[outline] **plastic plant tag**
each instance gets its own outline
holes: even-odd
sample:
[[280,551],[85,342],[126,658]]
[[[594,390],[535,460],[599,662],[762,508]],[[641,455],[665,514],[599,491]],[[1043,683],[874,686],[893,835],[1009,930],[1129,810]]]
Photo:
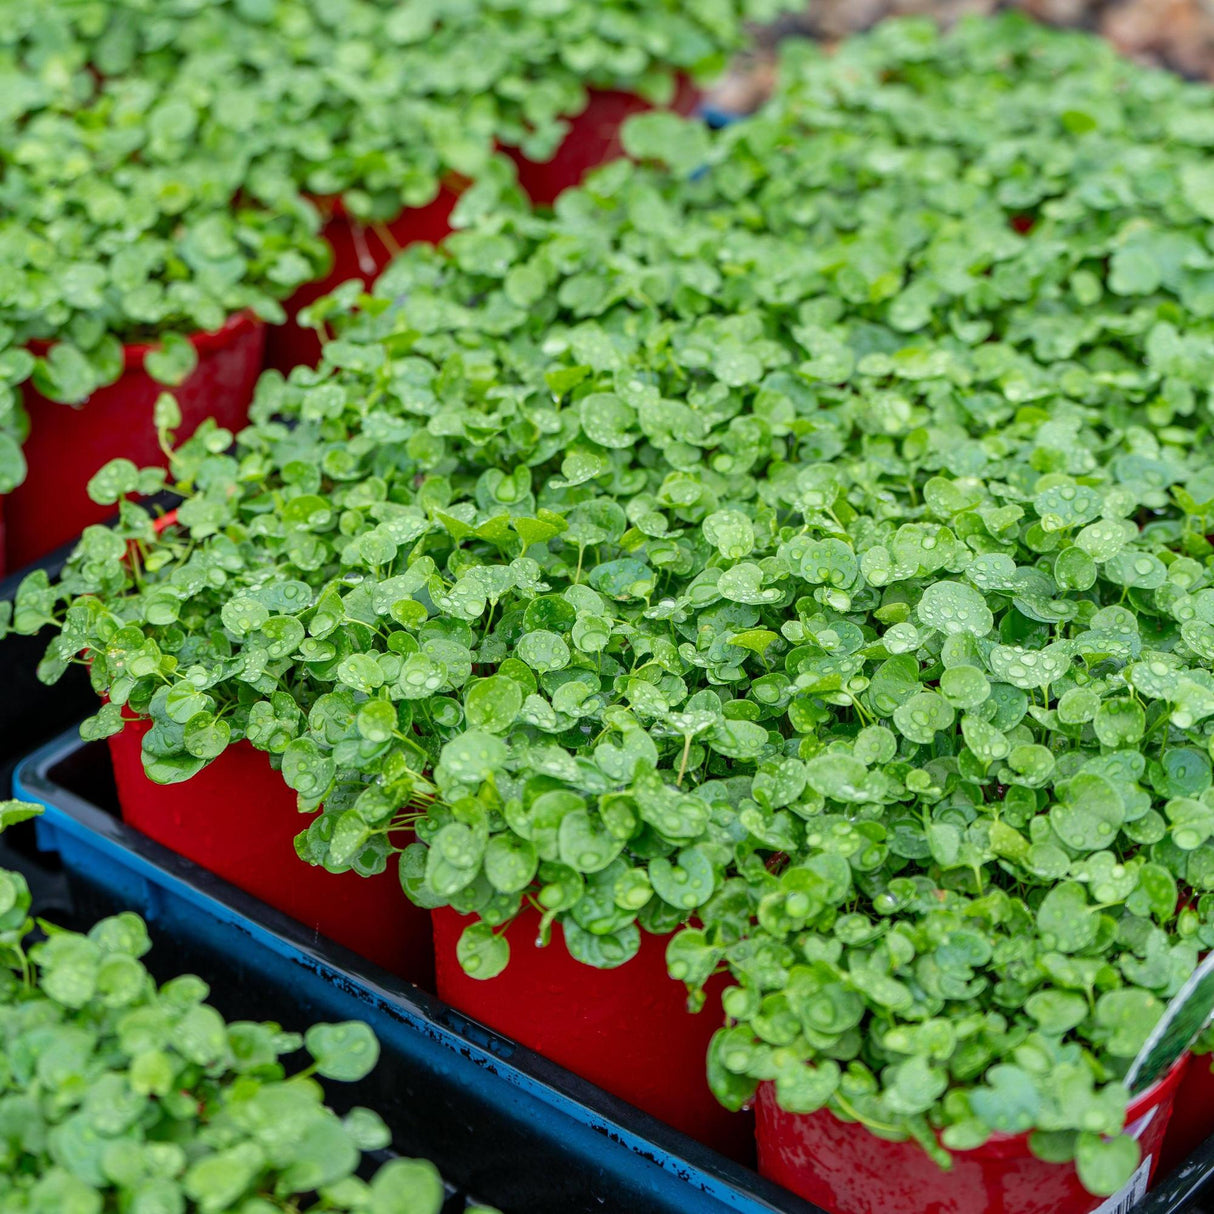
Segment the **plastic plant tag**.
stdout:
[[1144,1043],[1126,1075],[1124,1084],[1132,1096],[1138,1095],[1167,1073],[1209,1021],[1214,1013],[1214,953],[1210,953],[1199,965],[1174,997]]

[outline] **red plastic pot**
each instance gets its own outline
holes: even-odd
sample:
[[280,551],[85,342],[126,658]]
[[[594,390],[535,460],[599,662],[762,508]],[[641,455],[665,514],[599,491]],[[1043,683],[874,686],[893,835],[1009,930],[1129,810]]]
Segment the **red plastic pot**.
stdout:
[[1194,1055],[1181,1081],[1174,1100],[1173,1111],[1161,1152],[1160,1175],[1166,1175],[1187,1158],[1197,1147],[1214,1133],[1214,1073],[1211,1069],[1214,1054]]
[[[180,405],[183,421],[176,438],[187,439],[204,419],[212,416],[219,425],[237,431],[246,424],[249,405],[262,360],[266,326],[251,313],[239,313],[214,332],[194,334],[190,339],[198,354],[198,365],[182,384],[168,390],[143,369],[149,345],[125,346],[125,369],[117,381],[94,392],[82,406],[71,406],[49,401],[27,383],[22,390],[31,430],[23,446],[29,470],[25,482],[4,499],[5,551],[9,568],[25,566],[78,535],[85,526],[105,521],[117,508],[94,503],[87,495],[87,481],[111,458],[125,457],[141,467],[165,464],[153,421],[154,402],[163,391],[170,390]],[[45,352],[45,343],[30,343],[35,352]]]
[[296,318],[300,310],[344,282],[357,277],[370,287],[401,248],[418,241],[436,243],[450,232],[450,217],[460,191],[446,184],[432,203],[422,207],[405,209],[392,223],[368,226],[349,216],[340,199],[320,200],[318,204],[329,213],[321,233],[333,249],[333,266],[325,277],[301,286],[286,303],[287,323],[270,328],[267,340],[266,365],[287,374],[296,365],[314,366],[319,362],[321,343],[316,331],[299,325]]
[[145,720],[128,724],[122,733],[108,739],[123,820],[160,843],[369,960],[427,989],[432,989],[433,961],[428,913],[408,902],[392,864],[385,873],[366,879],[351,873],[337,875],[303,862],[296,853],[293,840],[309,820],[298,813],[295,796],[264,755],[245,742],[230,746],[221,756],[188,781],[168,786],[153,784],[142,771],[141,742],[151,723]]
[[[589,171],[623,155],[621,128],[626,118],[653,109],[650,103],[636,94],[614,90],[590,89],[587,107],[579,114],[569,118],[570,129],[552,159],[543,163],[529,160],[518,149],[506,149],[517,166],[520,183],[535,204],[550,205],[562,191],[579,184]],[[687,116],[695,109],[701,94],[687,77],[679,76],[670,109]]]
[[725,1154],[744,1160],[754,1152],[750,1117],[725,1110],[711,1094],[706,1081],[706,1054],[711,1035],[723,1023],[719,996],[725,980],[710,985],[708,1003],[698,1015],[687,1012],[685,987],[668,976],[665,960],[666,939],[642,932],[640,952],[623,966],[606,971],[575,962],[566,949],[559,925],[554,926],[549,946],[534,947],[540,915],[527,908],[506,928],[512,954],[506,969],[492,980],[470,979],[456,959],[456,943],[470,919],[444,907],[433,913],[437,990],[440,997],[459,1010]]
[[[1027,1135],[999,1134],[978,1149],[953,1153],[953,1168],[941,1170],[918,1144],[909,1141],[893,1142],[876,1137],[860,1124],[844,1122],[825,1109],[809,1115],[788,1114],[778,1107],[771,1084],[762,1084],[757,1102],[756,1127],[760,1172],[832,1214],[1010,1214],[1092,1214],[1104,1200],[1085,1191],[1072,1164],[1049,1164],[1030,1154]],[[1135,1179],[1144,1190],[1156,1168],[1175,1097],[1190,1058],[1185,1054],[1165,1077],[1129,1105],[1126,1127],[1140,1142],[1143,1160]]]

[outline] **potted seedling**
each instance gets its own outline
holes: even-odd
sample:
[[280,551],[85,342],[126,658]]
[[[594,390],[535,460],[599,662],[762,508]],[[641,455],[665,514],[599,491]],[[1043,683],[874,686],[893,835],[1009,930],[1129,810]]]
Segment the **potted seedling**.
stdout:
[[[343,1118],[327,1106],[320,1080],[351,1082],[363,1078],[376,1064],[379,1044],[365,1024],[316,1024],[300,1036],[272,1023],[228,1022],[206,1002],[208,985],[187,973],[158,986],[140,960],[151,946],[143,920],[129,912],[100,920],[83,934],[43,924],[47,938],[37,941],[28,888],[20,872],[2,871],[5,912],[0,917],[0,1036],[9,1065],[1,1105],[0,1199],[8,1208],[82,1212],[113,1208],[218,1211],[288,1209],[372,1214],[387,1209],[434,1214],[446,1208],[447,1194],[435,1167],[423,1160],[390,1159],[366,1181],[358,1176],[365,1152],[383,1152],[392,1137],[380,1116],[368,1108],[353,1108]],[[33,806],[0,803],[0,827],[38,812]],[[292,1069],[286,1059],[305,1048],[310,1064]],[[482,1206],[467,1214],[494,1214]]]
[[[393,972],[425,985],[432,983],[432,951],[428,918],[411,906],[380,854],[355,855],[337,871],[353,868],[369,880],[357,881],[299,863],[294,839],[301,826],[296,796],[256,747],[272,756],[276,767],[299,722],[298,710],[269,685],[269,668],[259,673],[220,661],[200,700],[149,699],[182,654],[222,632],[235,617],[222,611],[223,593],[216,595],[213,616],[152,608],[141,600],[143,591],[159,584],[158,598],[192,578],[191,544],[173,514],[155,517],[123,500],[125,494],[149,495],[164,487],[163,469],[138,470],[128,461],[114,461],[88,484],[95,501],[120,515],[114,527],[89,526],[55,589],[42,571],[24,580],[3,626],[29,635],[51,618],[61,595],[76,601],[66,614],[88,624],[89,640],[67,625],[39,669],[39,677],[53,682],[70,663],[83,662],[105,703],[98,717],[83,728],[85,737],[109,738],[123,816],[144,833]],[[303,605],[306,583],[293,579],[266,596],[267,641],[279,656],[264,655],[288,687],[311,667],[280,662],[295,646],[268,640],[279,626],[269,622],[271,614],[285,618]],[[208,420],[173,460],[180,471],[192,456],[224,468],[233,436]],[[162,715],[162,731],[188,706],[195,724],[167,748],[151,724]],[[121,653],[134,634],[112,626],[123,619],[152,627],[140,657]],[[176,421],[174,402],[166,394],[156,406],[164,450],[171,450],[170,432],[163,427]],[[265,580],[254,547],[245,548],[253,581]],[[260,708],[248,694],[259,687],[269,695]],[[202,504],[201,499],[179,511],[185,519]],[[200,665],[211,657],[199,649]]]
[[[52,86],[26,88],[15,101],[21,113],[0,142],[6,192],[0,239],[6,250],[7,287],[0,310],[0,472],[10,565],[25,565],[105,516],[84,492],[87,479],[109,458],[123,456],[143,467],[162,460],[151,410],[164,385],[174,386],[187,434],[207,415],[234,429],[242,425],[262,358],[265,321],[282,318],[280,299],[316,273],[325,253],[304,205],[271,207],[244,191],[246,160],[230,146],[198,147],[195,110],[181,97],[155,96],[139,80],[91,77],[67,102]],[[30,72],[37,48],[18,40]]]
[[[270,332],[270,364],[286,370],[300,362],[316,363],[319,350],[315,333],[294,323],[300,307],[349,277],[371,281],[400,246],[442,236],[464,182],[486,176],[496,148],[509,148],[534,199],[547,203],[595,164],[619,154],[618,126],[629,113],[656,103],[689,110],[697,97],[688,74],[703,78],[722,70],[730,53],[744,44],[744,22],[772,19],[786,5],[777,0],[731,0],[708,13],[676,4],[617,0],[610,4],[576,4],[538,11],[534,5],[468,4],[437,11],[365,4],[343,8],[340,17],[302,1],[265,9],[228,2],[160,15],[143,30],[125,28],[122,13],[72,31],[80,56],[99,73],[158,90],[176,109],[189,108],[192,135],[201,145],[231,148],[245,160],[245,184],[257,192],[289,184],[314,201],[334,254],[331,270],[288,303],[289,323]],[[226,81],[222,96],[215,93],[215,80]]]
[[[830,1211],[913,1210],[931,1202],[977,1208],[1092,1210],[1111,1192],[1130,1202],[1141,1196],[1156,1168],[1184,1063],[1128,1092],[1122,1081],[1165,1006],[1190,973],[1210,929],[1176,914],[1176,879],[1165,864],[1140,856],[1118,864],[1096,834],[1070,829],[1085,817],[1077,792],[1107,793],[1088,769],[1045,789],[1061,798],[1015,827],[1023,793],[972,814],[938,785],[918,790],[923,817],[905,804],[865,803],[860,820],[840,812],[890,777],[917,771],[937,780],[943,759],[917,769],[871,752],[899,731],[888,723],[867,726],[852,741],[831,743],[804,763],[808,792],[823,807],[807,816],[806,832],[823,846],[775,871],[755,867],[701,914],[703,926],[676,937],[668,954],[672,972],[695,984],[725,959],[739,983],[722,998],[733,1025],[719,1033],[710,1053],[710,1074],[719,1097],[735,1108],[759,1090],[757,1130],[761,1171]],[[1024,787],[1013,748],[995,776],[1009,776],[1008,793]],[[1067,873],[1035,871],[1053,850],[1071,857]],[[972,766],[973,749],[957,753]],[[1100,803],[1107,822],[1111,796]]]

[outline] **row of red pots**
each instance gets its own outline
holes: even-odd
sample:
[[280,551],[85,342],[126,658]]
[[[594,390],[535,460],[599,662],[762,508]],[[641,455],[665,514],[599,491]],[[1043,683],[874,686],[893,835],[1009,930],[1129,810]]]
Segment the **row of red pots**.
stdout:
[[[299,861],[292,843],[302,824],[293,795],[262,753],[241,742],[187,783],[166,787],[154,785],[144,775],[139,751],[148,723],[138,721],[109,742],[124,820],[146,834],[382,967],[438,994],[447,1004],[730,1156],[747,1162],[757,1141],[759,1170],[832,1214],[965,1214],[1091,1214],[1101,1203],[1084,1190],[1073,1166],[1044,1163],[1030,1152],[1027,1135],[997,1135],[979,1149],[955,1153],[953,1169],[943,1172],[916,1143],[887,1141],[828,1112],[794,1116],[779,1109],[769,1085],[761,1087],[754,1119],[719,1107],[706,1085],[705,1056],[711,1035],[721,1022],[721,979],[701,1013],[687,1012],[682,988],[665,973],[665,940],[643,933],[639,955],[617,970],[594,970],[571,959],[556,928],[547,948],[534,947],[539,916],[526,910],[507,929],[512,958],[503,973],[488,981],[470,978],[456,960],[456,945],[467,919],[448,908],[428,913],[408,902],[392,869],[374,878],[332,874]],[[1126,1123],[1140,1143],[1144,1162],[1136,1179],[1143,1189],[1162,1162],[1165,1170],[1190,1143],[1214,1130],[1214,1089],[1205,1060],[1186,1056],[1167,1076],[1131,1104]]]
[[141,720],[109,740],[123,819],[145,834],[376,964],[438,995],[454,1007],[730,1155],[746,1155],[751,1137],[747,1119],[728,1113],[713,1099],[704,1079],[704,1060],[710,1037],[721,1021],[720,1004],[695,1016],[686,1011],[684,989],[666,976],[664,941],[646,934],[639,956],[617,971],[594,970],[571,959],[556,928],[548,948],[532,948],[539,924],[537,913],[525,910],[509,928],[512,962],[500,976],[486,981],[470,979],[456,960],[456,944],[467,920],[452,910],[424,911],[407,900],[393,866],[378,876],[335,875],[299,860],[292,841],[308,821],[296,813],[295,796],[264,756],[245,742],[235,745],[189,781],[171,786],[154,785],[143,772],[140,747],[150,724]]
[[[320,341],[315,331],[298,326],[294,318],[302,308],[350,278],[375,279],[401,247],[417,242],[437,243],[450,232],[450,216],[460,196],[456,187],[446,183],[434,201],[424,207],[409,209],[383,227],[360,225],[348,215],[337,199],[321,232],[334,250],[333,268],[325,278],[299,288],[288,305],[289,321],[270,330],[266,364],[285,373],[298,364],[314,365],[320,358]],[[534,204],[549,207],[564,190],[579,184],[589,171],[623,155],[620,130],[627,119],[650,108],[646,101],[635,94],[614,90],[591,90],[587,107],[570,121],[568,133],[552,159],[545,162],[530,161],[518,149],[504,149],[515,164],[519,184]],[[684,116],[693,112],[701,96],[689,79],[681,76],[670,108]]]
[[[0,501],[0,576],[36,560],[112,514],[113,507],[94,503],[86,493],[90,476],[112,458],[125,457],[142,467],[165,462],[151,419],[154,402],[163,389],[143,368],[148,345],[126,346],[124,371],[118,380],[94,393],[83,406],[71,408],[46,400],[28,383],[22,392],[31,430],[23,446],[29,470],[23,484]],[[404,211],[396,220],[381,227],[358,225],[336,202],[322,230],[334,250],[333,268],[325,278],[305,285],[287,302],[288,323],[270,329],[249,313],[234,316],[216,332],[195,334],[191,339],[199,356],[196,369],[173,392],[183,412],[178,438],[187,438],[207,416],[233,431],[244,425],[255,382],[264,365],[286,372],[298,364],[315,365],[320,347],[316,333],[295,323],[299,310],[350,277],[373,282],[399,248],[417,241],[438,242],[450,231],[449,218],[459,195],[446,186],[430,205]],[[579,183],[588,170],[621,155],[620,128],[626,118],[649,107],[635,94],[596,89],[584,111],[571,120],[568,134],[552,160],[538,164],[511,150],[521,185],[536,204],[549,205],[561,191]],[[692,84],[683,79],[673,103],[679,113],[690,113],[699,98]]]

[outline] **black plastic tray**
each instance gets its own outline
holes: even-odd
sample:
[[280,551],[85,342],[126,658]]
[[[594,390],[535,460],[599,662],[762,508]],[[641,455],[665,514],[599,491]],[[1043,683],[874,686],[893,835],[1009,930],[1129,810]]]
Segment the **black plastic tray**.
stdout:
[[[273,1019],[295,1030],[317,1020],[364,1019],[375,1029],[384,1053],[379,1068],[359,1084],[334,1087],[332,1100],[375,1107],[393,1130],[396,1151],[432,1159],[458,1188],[512,1214],[822,1214],[816,1208],[736,1164],[341,948],[134,831],[117,819],[108,755],[104,744],[83,744],[72,731],[46,746],[17,767],[14,793],[47,807],[35,826],[40,846],[57,854],[75,914],[86,920],[124,907],[145,916],[158,946],[149,957],[153,969],[196,972],[212,985],[212,1002],[229,1018]],[[53,890],[54,874],[42,874],[45,887]]]
[[1134,1214],[1214,1214],[1214,1137],[1207,1140],[1167,1177],[1157,1182],[1153,1189],[1134,1209]]
[[[8,796],[14,767],[21,758],[97,708],[97,698],[91,689],[86,669],[73,665],[56,685],[48,686],[37,680],[36,669],[54,632],[48,629],[34,636],[10,635],[0,643],[0,799]],[[74,540],[36,563],[19,570],[0,580],[0,602],[15,600],[17,590],[24,577],[38,569],[45,569],[53,581],[61,571],[75,545]]]

